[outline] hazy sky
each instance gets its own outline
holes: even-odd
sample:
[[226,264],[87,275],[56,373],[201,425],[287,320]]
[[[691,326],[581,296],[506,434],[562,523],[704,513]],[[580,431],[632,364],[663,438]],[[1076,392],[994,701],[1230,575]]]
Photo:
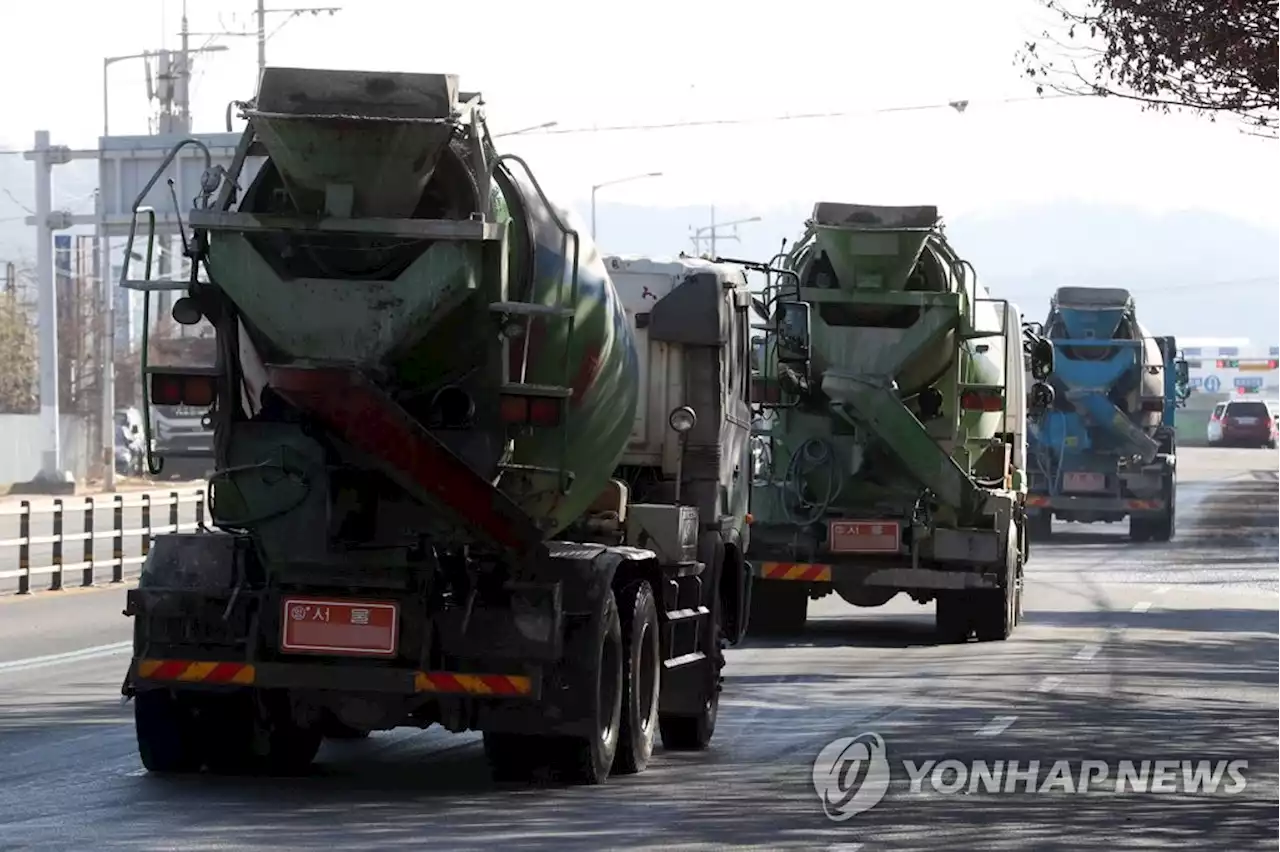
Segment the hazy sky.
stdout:
[[[785,3],[651,0],[644,3],[490,0],[482,4],[428,0],[345,0],[338,15],[293,18],[268,43],[269,64],[458,73],[463,89],[485,91],[495,133],[554,120],[559,128],[838,111],[862,113],[850,118],[639,132],[526,135],[508,139],[509,149],[526,156],[548,189],[571,202],[588,196],[592,184],[640,172],[663,171],[664,177],[601,190],[610,201],[664,205],[721,203],[739,210],[826,197],[866,203],[937,203],[946,215],[1063,197],[1162,209],[1212,209],[1272,227],[1280,223],[1277,145],[1195,117],[1142,114],[1133,104],[1093,99],[1001,104],[999,100],[1035,94],[1013,63],[1015,50],[1047,20],[1036,0],[795,0]],[[0,147],[27,147],[36,128],[49,129],[55,142],[92,147],[101,128],[102,57],[178,45],[181,0],[62,0],[56,3],[4,3],[0,8],[5,117]],[[254,38],[220,37],[228,52],[199,57],[192,94],[197,131],[222,130],[226,102],[252,95],[257,70]],[[136,60],[111,66],[111,132],[148,132],[144,66]],[[252,30],[254,0],[188,0],[192,31]],[[946,108],[910,113],[867,115],[877,109],[960,100],[972,102],[963,115]],[[268,32],[286,20],[273,14]],[[280,6],[324,5],[281,0]]]

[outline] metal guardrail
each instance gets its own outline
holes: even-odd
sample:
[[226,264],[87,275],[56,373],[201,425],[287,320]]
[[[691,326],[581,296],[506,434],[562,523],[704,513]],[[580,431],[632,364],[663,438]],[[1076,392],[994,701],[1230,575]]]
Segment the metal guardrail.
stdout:
[[[111,583],[124,583],[124,566],[142,563],[147,557],[155,534],[195,530],[204,527],[206,491],[202,489],[145,492],[136,495],[118,494],[52,499],[50,506],[32,505],[32,501],[24,500],[16,505],[0,505],[0,519],[17,515],[19,526],[18,538],[0,539],[0,549],[16,547],[19,553],[17,569],[0,570],[0,579],[18,579],[17,594],[31,594],[31,577],[51,575],[49,591],[63,590],[66,572],[81,571],[80,587],[94,587],[99,569],[111,568]],[[53,514],[51,535],[31,536],[31,517]],[[45,566],[32,566],[31,547],[41,545],[52,545],[52,564]],[[69,513],[81,513],[83,520],[83,532],[64,533],[65,519]],[[112,556],[108,559],[95,559],[95,542],[108,538],[112,539]],[[112,509],[113,516],[111,529],[95,529],[95,516],[98,511]],[[124,528],[124,512],[128,509],[140,509],[141,521],[139,528]],[[180,508],[188,500],[194,501],[195,522],[180,524]],[[140,556],[124,556],[125,539],[136,536],[140,543]],[[66,563],[67,545],[82,542],[80,561]],[[167,524],[152,525],[152,511],[166,507],[168,511]],[[80,506],[67,506],[77,501],[82,502]]]

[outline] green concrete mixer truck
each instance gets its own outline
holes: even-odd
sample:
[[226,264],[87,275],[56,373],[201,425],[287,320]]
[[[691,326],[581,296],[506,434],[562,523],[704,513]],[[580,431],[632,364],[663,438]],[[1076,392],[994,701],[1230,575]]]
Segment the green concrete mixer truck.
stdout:
[[[139,756],[148,771],[289,771],[311,763],[324,737],[356,738],[401,725],[483,731],[483,749],[495,777],[593,783],[645,768],[658,735],[667,749],[703,749],[715,731],[725,644],[740,639],[749,589],[743,558],[749,436],[748,381],[750,294],[742,269],[692,262],[623,288],[569,213],[551,204],[521,159],[496,153],[476,93],[458,92],[456,76],[267,68],[232,166],[207,169],[194,208],[179,212],[190,228],[189,250],[208,280],[193,278],[171,312],[184,325],[207,319],[215,329],[219,356],[211,368],[152,367],[146,378],[153,403],[211,407],[215,455],[206,531],[155,536],[125,613],[134,619],[134,650],[122,691],[133,699]],[[159,284],[125,269],[121,286],[151,291]],[[646,378],[664,384],[662,394],[647,394]]]
[[[763,298],[754,301],[764,335],[757,340],[753,399],[766,420],[754,429],[751,559],[756,575],[748,628],[753,635],[797,633],[806,622],[808,601],[835,592],[852,605],[876,608],[903,592],[919,603],[936,602],[936,628],[942,642],[1007,639],[1021,617],[1026,542],[1026,439],[1028,407],[1044,407],[1053,348],[1025,327],[1014,304],[990,296],[944,236],[935,207],[875,207],[823,202],[816,205],[803,237],[790,251],[759,267],[769,278]],[[1033,372],[1031,388],[1024,377],[1024,358]]]

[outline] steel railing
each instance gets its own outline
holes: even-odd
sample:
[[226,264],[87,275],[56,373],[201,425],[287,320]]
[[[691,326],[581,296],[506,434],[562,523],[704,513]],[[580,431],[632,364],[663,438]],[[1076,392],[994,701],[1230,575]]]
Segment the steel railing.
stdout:
[[[80,587],[92,587],[100,579],[98,571],[111,568],[111,583],[124,583],[126,565],[139,565],[146,559],[155,535],[170,532],[190,531],[203,528],[205,515],[205,489],[190,489],[52,499],[49,505],[34,505],[27,499],[11,505],[0,504],[0,522],[16,515],[19,529],[17,538],[0,539],[0,550],[17,547],[19,566],[15,569],[0,567],[0,580],[18,579],[17,594],[30,594],[32,577],[51,576],[49,590],[63,590],[67,572],[81,572]],[[52,530],[50,535],[31,535],[32,518],[52,513]],[[48,544],[52,549],[51,563],[42,567],[31,564],[31,549]],[[95,557],[95,543],[110,538],[112,555],[104,560]],[[111,509],[112,521],[110,529],[97,529],[96,513]],[[83,527],[81,532],[65,532],[67,516],[81,515]],[[125,528],[125,510],[140,510],[140,525],[135,528]],[[180,523],[182,506],[193,504],[195,520],[189,523]],[[125,542],[130,539],[139,541],[140,555],[125,556]],[[167,524],[152,525],[153,511],[167,508]],[[78,561],[68,562],[68,544],[81,543]]]

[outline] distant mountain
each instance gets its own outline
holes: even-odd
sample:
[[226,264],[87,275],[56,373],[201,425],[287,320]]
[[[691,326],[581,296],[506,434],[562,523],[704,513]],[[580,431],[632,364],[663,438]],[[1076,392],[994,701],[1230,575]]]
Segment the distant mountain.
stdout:
[[[946,232],[959,253],[972,262],[993,295],[1014,300],[1028,319],[1042,319],[1055,288],[1067,285],[1123,287],[1133,292],[1141,321],[1154,333],[1191,337],[1247,337],[1258,346],[1280,344],[1280,258],[1275,231],[1211,212],[1193,211],[1159,214],[1121,207],[1058,202],[1044,205],[947,219]],[[598,232],[603,251],[622,254],[674,254],[693,251],[689,227],[709,224],[709,207],[647,208],[602,204],[597,209]],[[783,237],[796,238],[812,205],[797,205],[780,211],[717,210],[717,218],[724,222],[759,215],[762,221],[738,226],[739,242],[720,242],[718,254],[766,260],[778,251]]]

